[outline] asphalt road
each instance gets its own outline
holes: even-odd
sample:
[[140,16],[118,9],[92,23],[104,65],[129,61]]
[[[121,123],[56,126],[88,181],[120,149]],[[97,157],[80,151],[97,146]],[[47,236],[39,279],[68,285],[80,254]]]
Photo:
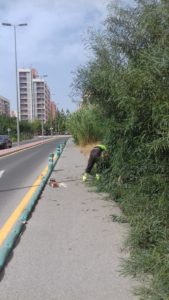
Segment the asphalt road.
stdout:
[[[44,140],[45,141],[47,139],[51,138],[51,136],[42,136],[44,137],[40,136],[37,136],[33,138],[34,139],[20,141],[20,145],[23,145],[38,141]],[[12,147],[16,147],[17,146],[17,142],[13,142],[12,145]]]
[[28,149],[21,152],[14,153],[11,155],[0,158],[0,227],[2,227],[5,222],[10,215],[20,202],[29,189],[48,163],[48,158],[50,153],[55,152],[56,144],[65,140],[65,138],[59,138],[59,137],[49,142],[39,145],[33,148]]

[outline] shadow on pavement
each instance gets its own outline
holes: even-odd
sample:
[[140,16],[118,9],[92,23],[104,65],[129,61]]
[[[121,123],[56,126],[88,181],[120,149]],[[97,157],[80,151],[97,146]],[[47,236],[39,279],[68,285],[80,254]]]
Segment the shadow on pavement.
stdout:
[[0,190],[0,194],[2,192],[6,192],[18,190],[30,188],[34,187],[38,187],[40,185],[33,185],[31,186],[17,187],[16,187],[9,189]]

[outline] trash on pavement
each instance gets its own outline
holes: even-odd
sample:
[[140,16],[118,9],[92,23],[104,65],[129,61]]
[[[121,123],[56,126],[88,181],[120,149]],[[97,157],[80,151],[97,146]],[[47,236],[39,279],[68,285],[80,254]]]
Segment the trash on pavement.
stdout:
[[62,183],[57,182],[54,178],[51,178],[49,181],[49,186],[53,187],[54,188],[62,187],[66,188],[67,186],[65,183],[61,182]]

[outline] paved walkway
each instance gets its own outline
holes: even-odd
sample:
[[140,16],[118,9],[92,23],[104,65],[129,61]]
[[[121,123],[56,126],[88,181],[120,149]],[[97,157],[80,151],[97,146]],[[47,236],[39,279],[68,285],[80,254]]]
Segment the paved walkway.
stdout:
[[131,290],[134,284],[131,279],[122,277],[119,273],[121,258],[125,255],[121,250],[127,230],[126,225],[115,223],[111,221],[111,214],[119,212],[116,204],[105,200],[102,194],[95,193],[85,184],[81,182],[81,177],[86,165],[87,160],[74,145],[70,138],[51,176],[59,182],[65,183],[66,187],[53,188],[47,185],[34,211],[18,244],[13,252],[13,256],[9,262],[1,279],[0,286],[0,300],[48,300],[133,300],[138,299],[132,295]]

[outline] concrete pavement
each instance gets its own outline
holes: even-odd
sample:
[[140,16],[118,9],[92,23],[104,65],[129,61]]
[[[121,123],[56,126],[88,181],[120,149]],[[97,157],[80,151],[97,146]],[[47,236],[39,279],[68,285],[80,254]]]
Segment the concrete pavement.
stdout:
[[138,299],[132,295],[131,290],[135,283],[131,279],[122,277],[119,272],[121,259],[126,255],[121,250],[128,229],[125,224],[119,224],[111,221],[111,214],[116,214],[120,212],[116,204],[105,200],[103,195],[90,190],[88,186],[81,181],[82,174],[86,166],[87,160],[79,150],[73,143],[70,138],[65,148],[51,175],[56,181],[64,184],[57,188],[53,188],[47,185],[33,213],[26,226],[25,230],[13,252],[12,257],[1,276],[0,289],[0,300],[7,300],[77,300],[133,300]]

